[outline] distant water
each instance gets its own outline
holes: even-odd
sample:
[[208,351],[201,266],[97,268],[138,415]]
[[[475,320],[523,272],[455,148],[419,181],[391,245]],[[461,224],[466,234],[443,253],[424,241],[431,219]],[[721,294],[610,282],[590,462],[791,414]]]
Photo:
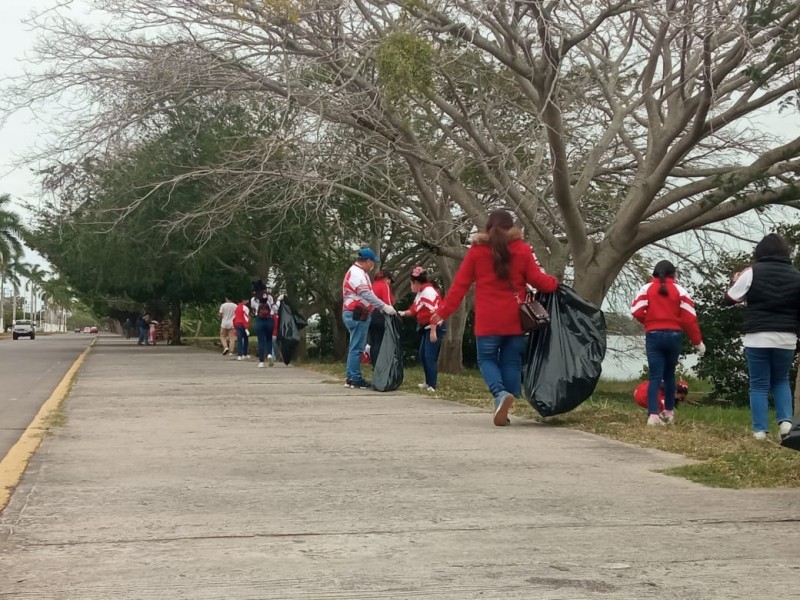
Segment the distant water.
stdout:
[[[643,368],[646,364],[645,345],[644,335],[638,336],[608,336],[606,357],[603,362],[601,380],[624,380],[639,379]],[[697,355],[693,353],[682,357],[679,365],[688,370],[693,370],[697,363]]]

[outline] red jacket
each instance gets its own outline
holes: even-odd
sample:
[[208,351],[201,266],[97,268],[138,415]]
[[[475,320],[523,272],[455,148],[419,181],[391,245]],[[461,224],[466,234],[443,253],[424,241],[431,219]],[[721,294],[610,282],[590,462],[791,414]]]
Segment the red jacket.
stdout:
[[434,285],[428,282],[421,285],[421,287],[408,311],[409,315],[414,317],[418,323],[424,327],[429,326],[432,314],[436,312],[441,302],[441,295]]
[[518,300],[514,292],[524,301],[527,282],[539,291],[547,293],[554,292],[558,286],[558,280],[541,269],[536,261],[529,245],[521,240],[516,232],[508,247],[511,253],[510,281],[498,278],[494,271],[492,249],[487,245],[488,239],[484,233],[476,236],[455,276],[452,287],[447,293],[437,314],[445,319],[455,312],[473,283],[475,284],[475,334],[479,336],[500,335],[518,335],[523,333],[519,318]]
[[375,295],[386,304],[392,305],[394,302],[394,298],[389,284],[389,280],[384,278],[374,280],[372,285],[372,289]]
[[248,310],[244,302],[240,302],[237,306],[234,313],[234,317],[233,321],[234,327],[241,326],[245,327],[245,328],[249,327],[249,319]]
[[685,331],[693,345],[699,345],[702,341],[702,336],[697,320],[693,302],[686,289],[675,283],[673,278],[667,276],[666,280],[667,296],[661,295],[659,291],[661,284],[660,280],[654,277],[652,281],[642,287],[637,294],[632,304],[631,310],[632,316],[644,325],[647,332],[658,330],[670,330]]

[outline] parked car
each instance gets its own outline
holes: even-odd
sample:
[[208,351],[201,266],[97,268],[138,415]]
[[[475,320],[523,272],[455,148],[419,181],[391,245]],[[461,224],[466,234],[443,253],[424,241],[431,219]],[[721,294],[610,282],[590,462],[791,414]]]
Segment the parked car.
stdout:
[[29,337],[31,340],[35,339],[35,328],[31,321],[26,319],[19,319],[14,322],[12,330],[12,336],[15,341],[20,337]]

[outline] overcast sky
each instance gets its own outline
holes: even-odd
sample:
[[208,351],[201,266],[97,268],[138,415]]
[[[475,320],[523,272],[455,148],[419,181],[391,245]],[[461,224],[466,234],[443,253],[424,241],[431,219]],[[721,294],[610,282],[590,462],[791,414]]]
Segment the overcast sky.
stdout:
[[[7,193],[11,195],[19,212],[25,216],[21,205],[25,203],[36,203],[39,199],[37,186],[31,174],[31,165],[15,166],[25,152],[30,152],[42,138],[42,126],[36,123],[35,115],[28,112],[12,116],[0,131],[0,193]],[[35,34],[23,21],[34,10],[53,6],[57,0],[0,0],[0,80],[20,74],[23,69],[26,55],[30,55]],[[751,124],[776,132],[780,132],[787,140],[800,135],[800,113],[795,110],[779,115],[774,112],[762,115]],[[87,7],[83,0],[69,0],[69,10],[86,15]],[[29,260],[41,262],[40,258],[29,256]]]

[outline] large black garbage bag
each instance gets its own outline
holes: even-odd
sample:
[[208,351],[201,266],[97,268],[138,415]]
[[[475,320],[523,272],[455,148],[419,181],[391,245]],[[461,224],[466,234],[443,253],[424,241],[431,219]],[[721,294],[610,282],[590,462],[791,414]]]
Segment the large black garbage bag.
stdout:
[[402,384],[404,376],[403,355],[403,350],[400,339],[400,333],[402,329],[401,317],[386,315],[384,332],[379,352],[375,361],[372,377],[373,388],[381,393],[395,390]]
[[795,450],[800,452],[800,415],[795,417],[789,433],[781,442],[781,446]]
[[278,311],[279,322],[278,327],[277,343],[280,347],[281,357],[286,365],[289,365],[293,357],[295,351],[301,339],[300,330],[307,326],[307,321],[297,312],[291,306],[284,298],[280,303]]
[[548,311],[551,319],[550,324],[529,334],[525,364],[523,370],[523,391],[529,403],[544,417],[570,412],[588,398],[594,390],[601,374],[601,366],[606,350],[606,327],[604,315],[598,307],[582,298],[571,288],[561,284],[555,293],[542,295],[541,302]]

